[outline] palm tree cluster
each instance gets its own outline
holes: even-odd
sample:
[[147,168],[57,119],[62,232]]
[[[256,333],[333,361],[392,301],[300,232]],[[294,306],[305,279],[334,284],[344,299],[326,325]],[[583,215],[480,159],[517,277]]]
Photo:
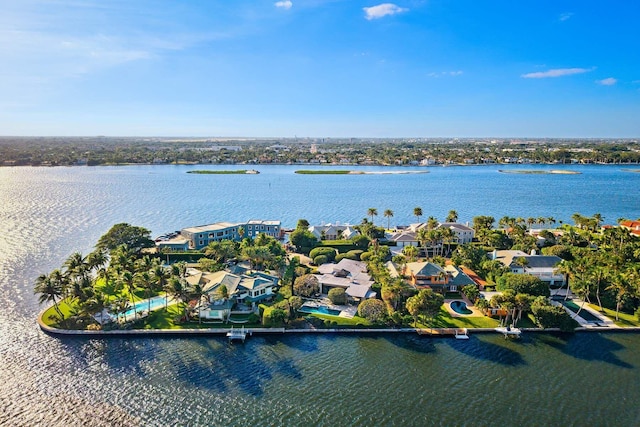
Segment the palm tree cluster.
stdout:
[[132,307],[137,311],[135,304],[136,299],[140,299],[138,293],[150,297],[166,288],[170,274],[158,258],[152,258],[147,255],[140,257],[123,245],[108,253],[100,248],[85,256],[77,252],[67,258],[61,269],[57,269],[48,274],[41,274],[36,280],[34,290],[39,296],[40,302],[53,302],[59,323],[65,320],[59,304],[62,299],[72,308],[69,319],[79,326],[90,323],[93,315],[102,312],[105,308],[119,316]]

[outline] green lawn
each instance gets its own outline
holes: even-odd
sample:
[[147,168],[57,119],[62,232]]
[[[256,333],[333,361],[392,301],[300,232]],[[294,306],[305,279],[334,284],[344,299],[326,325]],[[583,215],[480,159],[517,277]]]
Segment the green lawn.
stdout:
[[418,322],[418,327],[426,328],[430,327],[439,328],[494,328],[499,326],[499,320],[483,316],[472,316],[454,317],[443,307],[441,307],[438,317],[434,320],[433,325],[428,325]]
[[[635,315],[622,312],[619,312],[618,316],[619,320],[616,320],[616,315],[615,310],[604,308],[603,309],[604,312],[601,312],[603,314],[614,322],[617,326],[624,327],[636,327],[640,326],[640,322]],[[600,307],[594,304],[586,304],[591,308],[596,311],[600,312],[600,308]]]
[[[42,316],[43,323],[47,325],[47,326],[56,327],[58,326],[58,321],[53,319],[53,318],[58,316],[53,305],[45,311]],[[68,300],[63,300],[57,303],[60,309],[65,318],[71,317],[70,316],[73,308],[73,304],[69,304]]]
[[340,327],[347,326],[372,326],[371,322],[363,318],[356,316],[352,318],[347,318],[317,313],[312,313],[307,316],[315,317],[324,320],[328,320],[332,322],[337,322],[336,326]]

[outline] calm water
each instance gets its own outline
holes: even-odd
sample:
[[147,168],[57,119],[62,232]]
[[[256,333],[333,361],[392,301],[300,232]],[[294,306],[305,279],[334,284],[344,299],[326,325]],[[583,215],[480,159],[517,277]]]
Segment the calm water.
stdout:
[[413,207],[421,206],[425,214],[443,218],[450,209],[457,209],[463,222],[475,215],[549,217],[567,221],[574,212],[590,215],[599,211],[610,223],[621,217],[640,217],[640,174],[621,171],[620,167],[576,166],[566,168],[584,172],[580,175],[518,175],[497,173],[498,167],[467,167],[433,168],[423,175],[294,176],[295,166],[258,167],[260,175],[196,175],[184,173],[203,166],[142,166],[85,168],[0,168],[0,425],[354,425],[358,426],[489,425],[640,425],[637,402],[640,391],[640,336],[632,334],[584,334],[568,337],[529,334],[520,342],[508,342],[496,335],[473,336],[470,341],[439,340],[410,336],[350,337],[339,336],[253,337],[244,345],[230,345],[223,339],[57,339],[39,332],[34,320],[40,308],[31,290],[35,276],[57,268],[72,251],[89,252],[98,237],[116,222],[127,222],[152,229],[154,235],[188,226],[224,220],[281,219],[285,226],[293,226],[299,217],[313,222],[360,222],[369,207],[394,210],[393,225],[414,222]]

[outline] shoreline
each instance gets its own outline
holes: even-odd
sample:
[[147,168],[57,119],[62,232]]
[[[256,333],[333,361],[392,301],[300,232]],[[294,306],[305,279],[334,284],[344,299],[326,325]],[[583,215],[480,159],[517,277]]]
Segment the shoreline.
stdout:
[[[249,336],[254,335],[317,334],[337,334],[354,335],[363,334],[369,336],[373,334],[415,334],[432,338],[454,338],[453,330],[465,329],[468,335],[498,333],[494,328],[338,328],[316,329],[288,329],[283,328],[243,328]],[[42,316],[48,307],[38,315],[37,322],[41,330],[48,334],[63,337],[101,338],[134,336],[157,337],[161,338],[214,336],[224,337],[233,328],[185,329],[137,329],[104,331],[100,330],[72,330],[56,328],[45,324],[42,320]],[[576,327],[572,333],[584,332],[631,333],[640,333],[640,327],[595,327]],[[563,333],[557,328],[519,328],[522,332],[539,333]]]

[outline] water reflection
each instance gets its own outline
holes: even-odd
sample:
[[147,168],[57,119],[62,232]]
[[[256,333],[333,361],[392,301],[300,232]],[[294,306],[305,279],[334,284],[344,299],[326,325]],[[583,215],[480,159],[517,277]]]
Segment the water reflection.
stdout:
[[541,336],[540,341],[549,346],[556,349],[569,356],[579,359],[589,361],[598,361],[603,362],[627,369],[633,369],[635,366],[620,359],[614,352],[626,349],[621,344],[611,339],[611,335],[607,335],[599,333],[580,333],[582,334],[547,335]]

